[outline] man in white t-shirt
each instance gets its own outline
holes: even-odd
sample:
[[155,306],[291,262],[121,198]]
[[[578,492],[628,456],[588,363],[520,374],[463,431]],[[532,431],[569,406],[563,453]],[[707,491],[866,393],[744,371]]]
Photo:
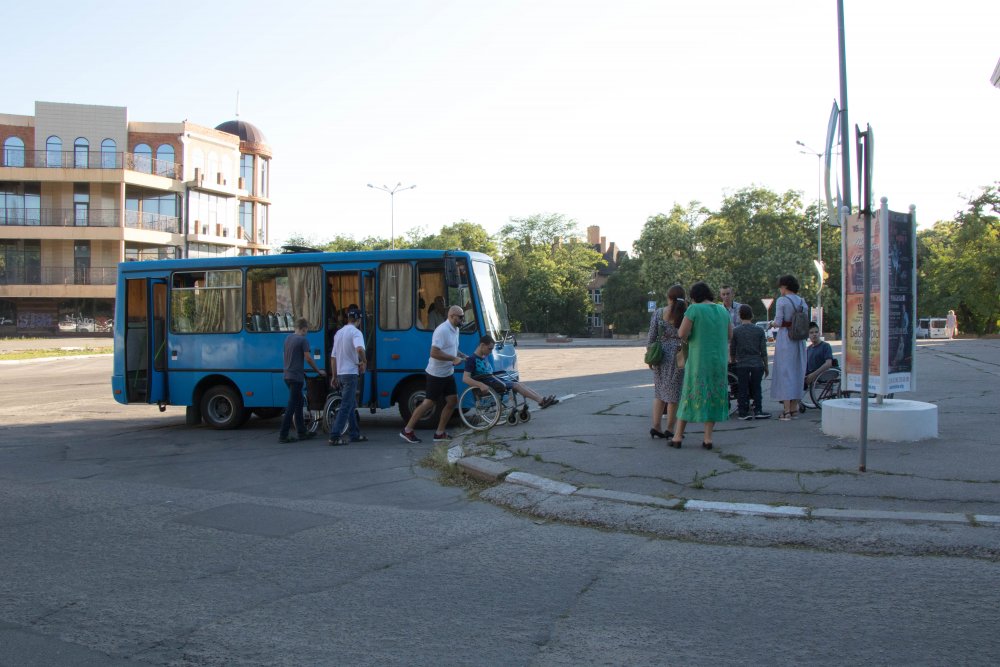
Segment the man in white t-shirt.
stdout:
[[[335,373],[331,382],[332,386],[341,388],[341,403],[330,432],[329,446],[345,445],[349,442],[363,442],[368,440],[360,432],[356,411],[357,405],[357,392],[359,377],[364,374],[366,366],[366,355],[363,335],[357,326],[361,319],[361,311],[354,304],[347,310],[347,324],[337,331],[333,341],[331,354]],[[349,424],[349,440],[342,437]]]
[[730,286],[721,286],[719,294],[724,306],[727,310],[733,323],[734,327],[741,325],[740,308],[743,304],[734,301],[734,289]]
[[433,440],[437,442],[451,441],[451,435],[446,432],[445,428],[457,404],[457,386],[454,379],[454,367],[463,363],[466,356],[458,350],[459,342],[459,329],[464,319],[464,310],[459,306],[452,305],[448,310],[446,320],[433,331],[429,363],[425,370],[426,378],[425,400],[414,410],[409,421],[401,432],[400,437],[411,444],[421,442],[414,432],[414,427],[427,411],[431,410],[437,402],[444,399],[444,405]]

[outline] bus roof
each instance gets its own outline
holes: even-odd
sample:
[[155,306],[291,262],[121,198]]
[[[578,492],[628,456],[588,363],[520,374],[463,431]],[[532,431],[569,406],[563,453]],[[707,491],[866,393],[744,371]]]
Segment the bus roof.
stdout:
[[167,271],[264,266],[359,262],[411,261],[438,259],[448,256],[466,257],[472,260],[494,262],[489,256],[478,252],[455,250],[401,249],[341,252],[297,252],[268,255],[213,257],[134,261],[121,262],[118,267],[120,272]]

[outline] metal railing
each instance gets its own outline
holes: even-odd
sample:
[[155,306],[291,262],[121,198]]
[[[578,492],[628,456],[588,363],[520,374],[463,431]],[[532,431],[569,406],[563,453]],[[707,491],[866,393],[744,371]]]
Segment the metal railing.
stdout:
[[117,281],[117,267],[13,267],[9,266],[5,269],[0,271],[0,284],[9,285],[114,285]]
[[25,209],[15,208],[0,208],[0,225],[27,226],[53,226],[68,227],[72,226],[91,227],[114,227],[119,225],[120,216],[119,209],[89,209],[83,210],[60,208]]
[[2,166],[16,168],[71,168],[94,169],[125,169],[157,175],[177,180],[181,180],[182,174],[181,165],[171,161],[156,159],[148,155],[123,152],[93,151],[24,150],[8,148],[2,148]]
[[171,233],[180,233],[180,221],[178,217],[152,213],[129,210],[125,210],[125,226],[129,228],[164,232]]

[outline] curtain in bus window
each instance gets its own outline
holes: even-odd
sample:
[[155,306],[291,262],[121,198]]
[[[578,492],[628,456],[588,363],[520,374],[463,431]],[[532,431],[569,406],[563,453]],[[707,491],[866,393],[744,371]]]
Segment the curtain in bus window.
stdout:
[[380,266],[379,271],[379,326],[384,330],[391,330],[410,329],[412,322],[414,305],[413,300],[413,283],[412,266],[407,263],[387,263]]
[[289,267],[288,272],[288,280],[292,303],[295,316],[305,318],[309,323],[309,330],[317,330],[322,322],[323,275],[319,267]]
[[193,325],[194,332],[238,332],[242,327],[242,273],[238,270],[232,271],[207,271],[207,284],[205,288],[195,290],[196,312],[196,319]]
[[439,261],[433,265],[418,265],[418,299],[417,328],[432,330],[446,319],[448,305],[446,301],[446,294],[443,265]]

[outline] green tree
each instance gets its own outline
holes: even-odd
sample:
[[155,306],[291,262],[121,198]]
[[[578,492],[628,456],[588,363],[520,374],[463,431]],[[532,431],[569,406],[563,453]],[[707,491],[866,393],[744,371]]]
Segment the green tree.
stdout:
[[558,213],[511,220],[499,233],[503,253],[498,263],[498,269],[510,316],[523,330],[541,332],[581,333],[586,327],[586,316],[593,308],[586,288],[595,270],[606,264],[600,254],[585,244],[575,240],[576,223]]
[[984,188],[969,200],[968,209],[957,214],[953,221],[939,221],[931,229],[918,232],[918,313],[924,316],[939,316],[952,309],[956,311],[959,330],[980,334],[995,334],[1000,328],[1000,191],[999,182]]
[[497,256],[498,246],[484,227],[466,220],[461,221],[442,227],[438,234],[424,236],[417,241],[413,243],[413,247],[433,249],[453,249],[480,252],[493,257]]
[[625,257],[619,262],[617,270],[609,277],[603,292],[603,313],[605,322],[614,326],[615,333],[634,334],[645,331],[649,323],[650,315],[647,311],[648,289],[642,277],[642,260]]
[[691,202],[686,209],[676,203],[668,215],[659,214],[648,218],[638,239],[634,245],[634,250],[641,263],[640,275],[643,284],[651,291],[655,292],[656,300],[663,302],[670,285],[681,284],[687,289],[695,281],[703,278],[702,254],[697,245],[696,226],[708,212],[697,202]]

